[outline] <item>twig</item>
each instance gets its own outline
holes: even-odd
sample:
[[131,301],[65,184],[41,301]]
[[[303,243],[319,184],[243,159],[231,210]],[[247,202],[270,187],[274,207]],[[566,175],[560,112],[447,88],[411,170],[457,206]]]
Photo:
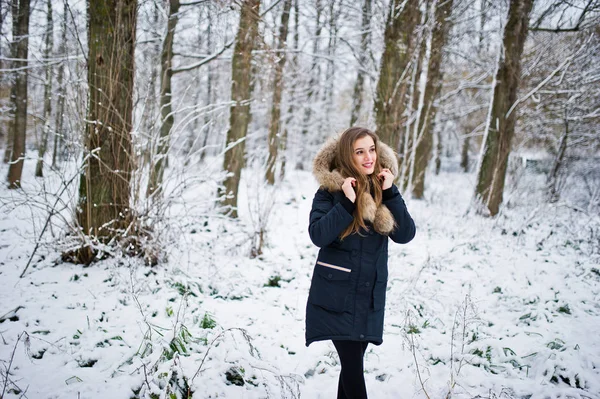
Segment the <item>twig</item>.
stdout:
[[191,385],[193,384],[194,380],[200,372],[205,361],[210,351],[214,345],[217,340],[221,338],[224,334],[230,331],[237,330],[241,331],[245,338],[249,337],[247,333],[244,329],[236,327],[232,327],[225,330],[218,334],[213,340],[207,349],[207,350],[198,368],[198,369],[194,375],[191,380]]
[[419,365],[416,356],[416,351],[414,343],[414,339],[413,335],[415,334],[409,334],[411,335],[410,339],[411,343],[411,349],[415,363],[417,372],[417,375],[422,389],[427,399],[431,399],[426,390],[421,375],[419,368]]
[[6,389],[8,385],[9,381],[9,376],[16,350],[17,347],[23,335],[29,335],[24,331],[19,335],[17,340],[14,346],[10,359],[9,364],[6,370],[6,377],[3,386],[2,395],[1,393],[0,398],[4,398],[5,396]]
[[[47,218],[44,227],[40,233],[35,246],[24,269],[18,278],[23,278],[23,277],[31,263],[40,245],[41,239],[47,228],[51,219],[55,214],[55,209],[58,203],[61,199],[62,195],[76,178],[80,177],[80,174],[84,167],[87,160],[87,156],[78,170],[68,182],[64,184],[63,189],[58,193],[57,198],[53,205]],[[91,155],[94,151],[90,152]]]

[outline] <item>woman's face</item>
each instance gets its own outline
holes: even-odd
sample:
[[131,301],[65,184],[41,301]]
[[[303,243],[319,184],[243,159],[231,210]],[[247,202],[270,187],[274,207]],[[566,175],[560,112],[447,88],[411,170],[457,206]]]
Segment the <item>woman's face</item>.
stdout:
[[375,164],[377,157],[375,148],[375,144],[372,138],[368,135],[363,137],[356,140],[353,145],[353,160],[355,165],[363,174],[368,175],[372,174],[374,172]]

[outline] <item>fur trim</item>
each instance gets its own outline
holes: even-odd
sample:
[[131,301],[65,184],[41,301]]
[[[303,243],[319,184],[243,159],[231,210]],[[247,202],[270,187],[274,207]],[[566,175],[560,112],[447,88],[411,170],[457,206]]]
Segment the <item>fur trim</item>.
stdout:
[[[332,169],[337,149],[339,139],[339,135],[328,139],[318,152],[313,162],[313,174],[320,185],[327,190],[331,192],[341,191],[341,187],[344,181],[344,177],[336,170]],[[395,226],[395,221],[389,209],[383,204],[377,207],[371,195],[367,193],[362,196],[357,205],[362,211],[364,219],[372,223],[375,230],[380,234],[387,235],[392,232]],[[387,145],[380,141],[378,155],[381,167],[390,169],[395,177],[398,171],[398,160],[393,150]]]

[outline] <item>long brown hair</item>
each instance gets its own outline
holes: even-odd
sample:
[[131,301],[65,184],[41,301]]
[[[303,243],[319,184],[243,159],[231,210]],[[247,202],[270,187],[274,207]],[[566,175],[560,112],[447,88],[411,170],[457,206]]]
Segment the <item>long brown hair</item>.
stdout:
[[[342,240],[351,234],[355,233],[359,233],[360,229],[368,230],[363,215],[364,209],[365,193],[371,193],[377,207],[380,205],[382,200],[382,188],[377,176],[381,171],[381,167],[379,153],[379,141],[377,135],[373,132],[365,128],[359,127],[351,127],[342,133],[337,146],[335,161],[335,166],[344,178],[351,177],[356,178],[356,184],[355,188],[356,194],[354,217],[353,221],[340,236]],[[371,137],[375,145],[375,149],[377,156],[372,174],[368,175],[363,174],[354,163],[353,157],[355,141],[367,136]]]

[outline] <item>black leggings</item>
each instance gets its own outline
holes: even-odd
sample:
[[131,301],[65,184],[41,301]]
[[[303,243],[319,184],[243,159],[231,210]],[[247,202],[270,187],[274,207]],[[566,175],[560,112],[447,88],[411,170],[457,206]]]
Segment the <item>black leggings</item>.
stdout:
[[338,392],[337,399],[367,399],[366,386],[365,386],[363,362],[365,352],[369,342],[338,340],[332,340],[340,359],[341,369],[338,386]]

